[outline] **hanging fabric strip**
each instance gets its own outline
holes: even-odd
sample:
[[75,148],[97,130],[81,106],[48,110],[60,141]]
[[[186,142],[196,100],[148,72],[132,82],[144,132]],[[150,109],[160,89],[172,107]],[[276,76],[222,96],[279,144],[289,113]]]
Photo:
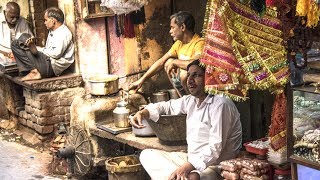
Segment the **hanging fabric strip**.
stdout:
[[117,14],[116,16],[115,14],[114,19],[115,23],[114,21],[115,26],[116,36],[119,37],[121,36],[121,32],[118,19],[119,18]]
[[286,56],[286,52],[284,48],[280,20],[275,17],[272,11],[266,11],[265,16],[261,17],[255,11],[235,0],[215,0],[211,2],[211,8],[206,31],[206,42],[201,61],[206,67],[206,91],[215,94],[223,94],[228,96],[235,100],[242,100],[246,99],[246,93],[249,88],[263,90],[268,89],[274,93],[278,93],[282,91],[284,86],[288,80],[289,72]]
[[129,15],[125,15],[124,22],[124,37],[127,38],[133,38],[135,37],[134,26],[134,25],[131,20],[131,14],[127,14]]
[[143,6],[140,10],[132,12],[131,15],[131,19],[132,23],[136,25],[139,24],[144,24],[146,21],[145,14],[145,10]]
[[281,93],[276,96],[273,106],[272,110],[271,119],[271,123],[268,136],[271,138],[271,143],[270,143],[273,150],[277,150],[286,145],[286,113],[287,110],[286,105],[287,101],[284,93]]

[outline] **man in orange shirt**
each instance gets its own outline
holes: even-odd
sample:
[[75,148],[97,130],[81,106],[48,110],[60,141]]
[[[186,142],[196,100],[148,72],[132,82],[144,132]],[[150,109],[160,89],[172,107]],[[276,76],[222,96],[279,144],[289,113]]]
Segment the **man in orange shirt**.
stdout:
[[143,76],[138,80],[129,85],[129,89],[135,89],[135,91],[139,90],[144,82],[151,77],[164,68],[171,82],[178,93],[180,97],[181,96],[188,93],[186,85],[186,79],[187,75],[186,70],[187,65],[194,60],[199,59],[201,55],[203,49],[204,43],[204,39],[202,38],[194,32],[195,22],[194,18],[189,12],[181,11],[174,14],[169,18],[171,19],[170,26],[170,34],[175,42],[172,46],[170,50],[153,64]]

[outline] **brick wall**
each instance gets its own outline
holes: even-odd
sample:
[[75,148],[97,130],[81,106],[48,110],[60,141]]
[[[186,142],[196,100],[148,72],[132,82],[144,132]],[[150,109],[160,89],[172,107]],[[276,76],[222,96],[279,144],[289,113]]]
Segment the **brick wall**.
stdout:
[[24,110],[19,112],[19,123],[32,129],[42,135],[52,133],[54,130],[54,126],[61,122],[70,123],[70,107],[73,100],[76,95],[84,94],[84,89],[80,87],[72,88],[68,88],[63,90],[59,90],[48,92],[40,92],[34,91],[24,87],[23,91],[23,95],[25,99],[25,103]]

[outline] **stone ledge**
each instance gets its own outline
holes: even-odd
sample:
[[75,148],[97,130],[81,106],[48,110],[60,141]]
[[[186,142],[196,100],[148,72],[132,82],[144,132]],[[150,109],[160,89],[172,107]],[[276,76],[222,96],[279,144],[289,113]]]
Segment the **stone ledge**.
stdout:
[[52,91],[82,86],[83,81],[82,78],[81,74],[78,74],[73,73],[69,74],[66,74],[61,76],[49,78],[39,79],[41,80],[25,81],[26,82],[21,81],[21,77],[12,77],[6,74],[4,76],[15,83],[22,86],[35,91]]

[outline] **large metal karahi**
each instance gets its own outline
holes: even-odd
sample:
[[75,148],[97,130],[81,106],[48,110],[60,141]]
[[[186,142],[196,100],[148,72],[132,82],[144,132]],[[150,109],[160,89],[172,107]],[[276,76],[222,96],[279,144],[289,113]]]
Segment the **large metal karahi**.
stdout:
[[147,119],[147,120],[149,124],[158,138],[159,138],[159,142],[162,144],[171,146],[172,145],[185,145],[186,143],[186,115],[161,115],[158,121],[157,122],[151,121],[153,120]]

